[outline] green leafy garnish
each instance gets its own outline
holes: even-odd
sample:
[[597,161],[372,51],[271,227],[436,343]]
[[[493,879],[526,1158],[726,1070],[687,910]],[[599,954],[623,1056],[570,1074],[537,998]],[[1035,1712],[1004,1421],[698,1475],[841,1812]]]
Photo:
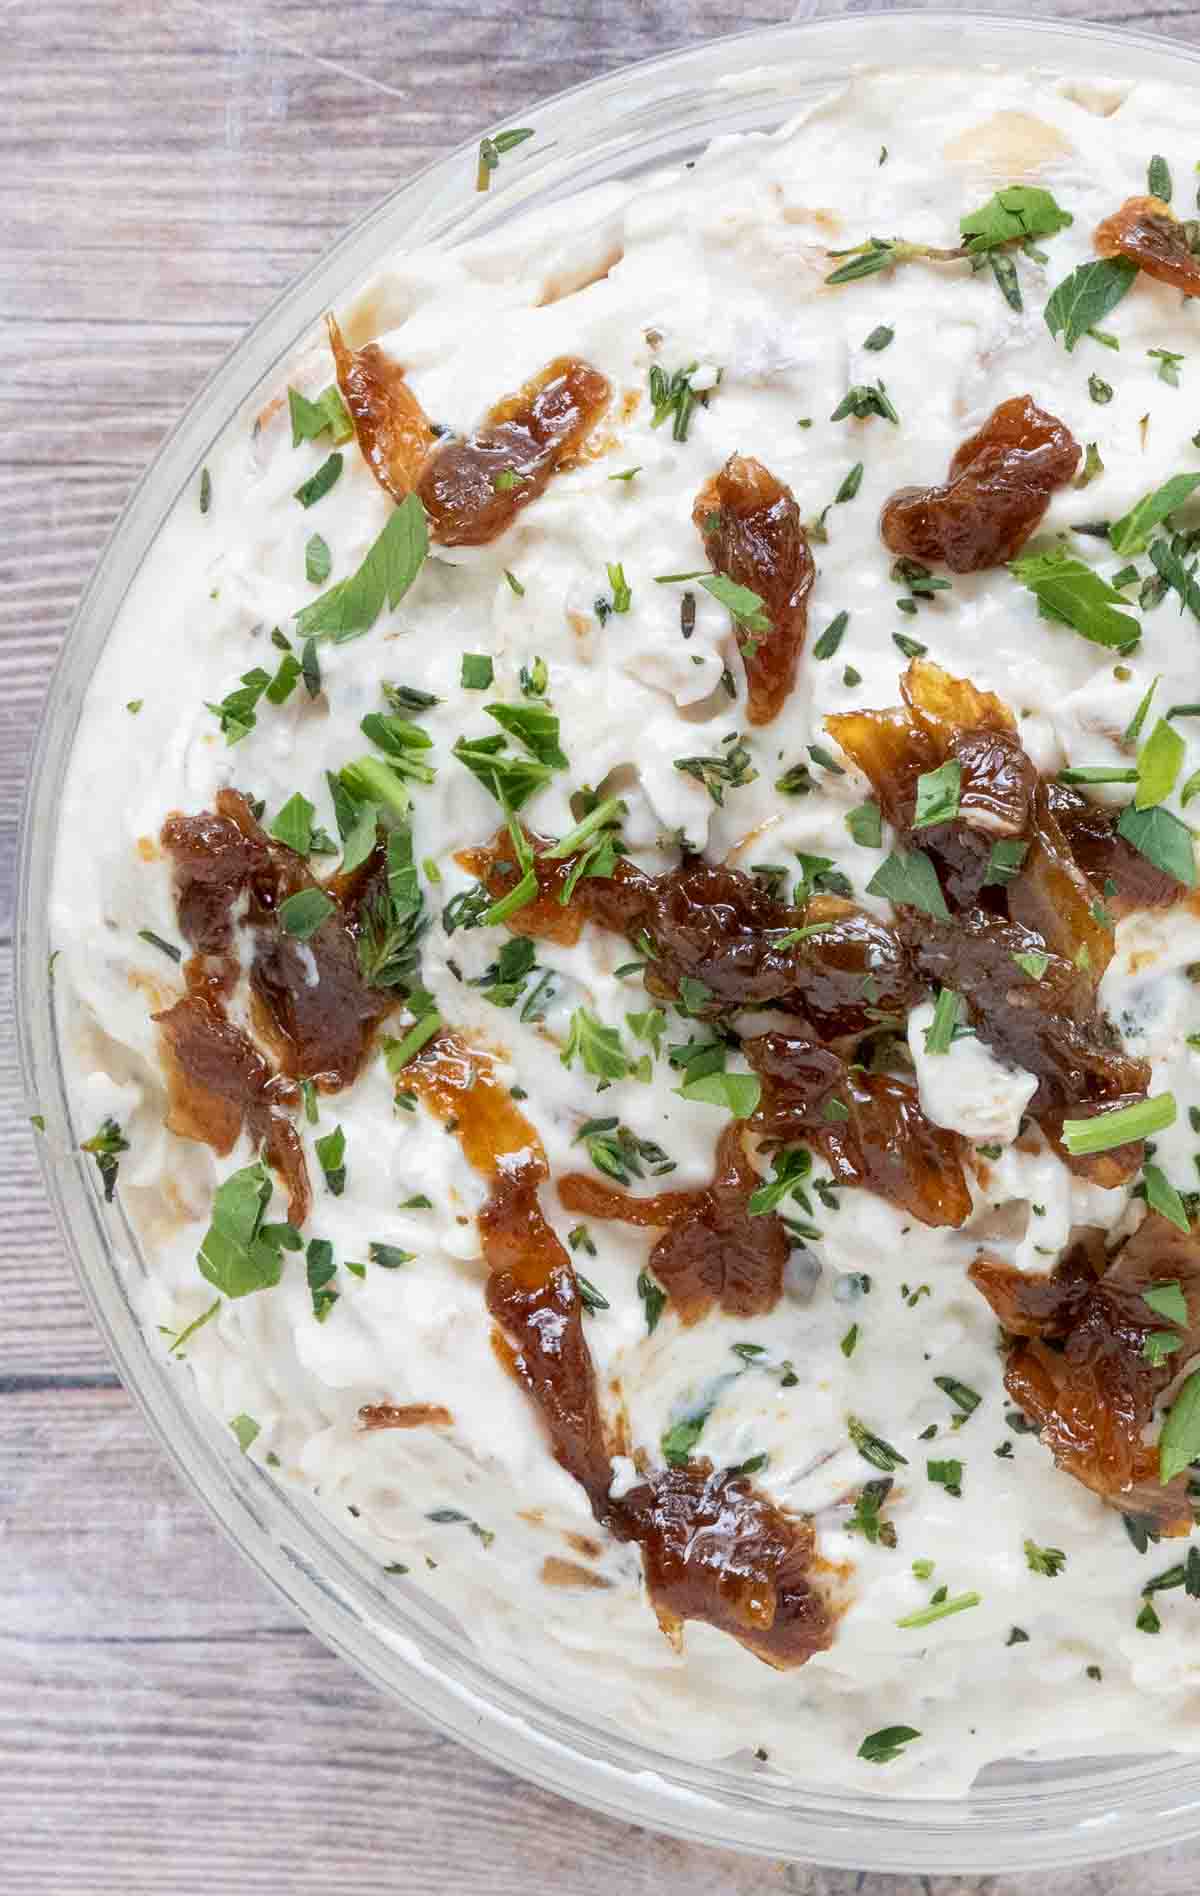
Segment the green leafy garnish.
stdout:
[[925,1048],[928,1055],[947,1055],[954,1040],[961,1002],[959,994],[947,988],[942,988],[938,995],[932,1020],[925,1032]]
[[331,555],[327,542],[318,534],[313,534],[306,543],[305,552],[305,567],[306,579],[311,583],[321,585],[328,579],[331,568]]
[[367,985],[378,988],[410,987],[418,966],[420,940],[427,924],[424,912],[424,897],[413,859],[411,825],[403,823],[388,834],[386,883],[365,892],[359,905],[357,950],[359,970]]
[[256,666],[241,676],[241,687],[229,692],[218,704],[206,700],[206,707],[218,718],[222,735],[230,746],[240,741],[255,727],[257,703],[272,682],[271,674]]
[[1041,1547],[1030,1538],[1026,1538],[1023,1544],[1028,1568],[1034,1573],[1047,1577],[1057,1577],[1065,1565],[1067,1557],[1063,1550],[1050,1547]]
[[867,892],[891,901],[895,904],[913,907],[938,920],[949,921],[949,914],[934,865],[930,857],[922,851],[897,848],[891,852],[867,885]]
[[810,1173],[812,1164],[811,1154],[805,1148],[791,1148],[774,1154],[772,1160],[772,1177],[758,1186],[749,1199],[748,1212],[750,1216],[760,1216],[775,1211],[785,1200],[794,1195]]
[[647,1335],[652,1334],[657,1326],[667,1301],[667,1294],[654,1281],[644,1269],[638,1275],[636,1288],[643,1305]]
[[1063,1143],[1071,1156],[1084,1156],[1108,1150],[1128,1142],[1144,1139],[1164,1130],[1174,1123],[1177,1109],[1174,1094],[1167,1092],[1136,1102],[1130,1106],[1102,1111],[1090,1118],[1079,1120],[1064,1120],[1062,1128]]
[[1071,214],[1061,209],[1049,191],[1025,185],[1012,185],[999,190],[980,209],[961,217],[960,227],[968,254],[979,254],[999,245],[1021,240],[1050,236],[1071,225],[1074,220]]
[[851,1441],[863,1458],[886,1473],[893,1473],[898,1466],[907,1465],[907,1458],[884,1439],[870,1431],[857,1417],[847,1416],[847,1426]]
[[915,829],[952,820],[958,813],[961,787],[962,767],[958,760],[952,758],[933,771],[922,773],[917,779],[915,811],[911,826]]
[[1195,886],[1196,876],[1192,832],[1180,820],[1160,806],[1140,811],[1131,803],[1122,810],[1117,826],[1118,833],[1150,861],[1187,887]]
[[1138,267],[1123,257],[1095,259],[1078,267],[1056,287],[1045,307],[1045,320],[1052,336],[1057,337],[1061,334],[1068,352],[1121,301],[1131,287]]
[[756,780],[759,773],[753,766],[749,748],[735,731],[722,741],[722,753],[673,759],[675,769],[693,777],[705,787],[714,803],[723,807],[726,789],[744,786]]
[[597,1016],[585,1007],[579,1007],[572,1013],[568,1038],[560,1056],[562,1065],[569,1068],[578,1055],[585,1070],[601,1081],[603,1086],[625,1077],[629,1071],[629,1062],[622,1048],[619,1031],[602,1023]]
[[1162,1429],[1159,1442],[1159,1476],[1161,1485],[1165,1485],[1186,1468],[1200,1455],[1200,1369],[1193,1371],[1179,1389]]
[[685,1466],[689,1460],[691,1451],[699,1438],[715,1404],[709,1403],[706,1407],[672,1426],[662,1437],[660,1446],[665,1460],[672,1467]]
[[[941,1619],[979,1605],[983,1597],[976,1591],[970,1591],[954,1597],[943,1598],[898,1620],[895,1625],[903,1629],[923,1628]],[[930,1463],[931,1468],[937,1464]]]
[[1181,601],[1180,610],[1189,609],[1195,618],[1200,619],[1200,586],[1195,579],[1195,562],[1189,567],[1174,546],[1161,537],[1149,546],[1149,555],[1161,582],[1175,592]]
[[278,1284],[282,1269],[281,1249],[294,1247],[300,1240],[289,1225],[263,1227],[263,1218],[273,1190],[264,1162],[256,1160],[228,1177],[217,1189],[212,1206],[210,1225],[199,1251],[197,1261],[201,1275],[226,1297],[237,1298]]
[[899,424],[899,416],[881,380],[872,385],[852,385],[830,416],[831,421],[837,421],[852,417],[862,420],[875,415],[895,424]]
[[736,1119],[748,1119],[757,1108],[761,1095],[761,1082],[758,1075],[717,1071],[690,1078],[677,1090],[679,1096],[688,1101],[724,1107]]
[[1137,759],[1137,785],[1134,802],[1134,809],[1140,812],[1162,803],[1172,790],[1178,777],[1186,751],[1184,740],[1165,719],[1159,719],[1147,741],[1140,748]]
[[1189,1322],[1188,1305],[1180,1283],[1176,1280],[1169,1280],[1146,1287],[1141,1293],[1142,1299],[1154,1313],[1173,1323],[1183,1326]]
[[317,1322],[324,1322],[339,1297],[339,1292],[329,1287],[336,1273],[332,1244],[328,1240],[314,1239],[308,1245],[306,1253],[306,1278],[312,1301],[312,1313]]
[[921,1731],[901,1724],[883,1728],[865,1737],[856,1756],[866,1761],[882,1765],[892,1761],[901,1754],[908,1743],[921,1737]]
[[541,763],[552,768],[567,768],[568,760],[559,743],[559,718],[541,702],[519,705],[488,704],[484,709],[509,735],[513,737]]
[[278,921],[285,933],[302,942],[307,942],[335,911],[336,903],[321,889],[313,887],[298,891],[280,903],[277,912]]
[[428,552],[428,531],[424,509],[418,497],[411,493],[395,510],[358,569],[296,615],[297,633],[304,638],[330,637],[338,643],[368,632],[385,606],[395,609],[415,579]]
[[81,1144],[80,1149],[94,1158],[101,1179],[106,1203],[113,1202],[119,1167],[119,1155],[128,1151],[130,1147],[117,1121],[111,1117],[106,1117],[95,1134]]
[[1154,531],[1200,487],[1200,474],[1180,474],[1172,477],[1156,489],[1143,496],[1128,513],[1110,526],[1108,537],[1115,552],[1122,557],[1134,557],[1146,550]]
[[513,812],[519,811],[527,801],[550,781],[552,770],[548,765],[530,758],[515,757],[505,753],[505,740],[501,734],[472,740],[459,739],[453,748],[453,754],[504,807]]
[[1119,593],[1084,562],[1061,551],[1027,556],[1010,562],[1009,571],[1035,594],[1042,616],[1067,625],[1092,642],[1119,650],[1136,642],[1140,636],[1139,623],[1124,610],[1125,602]]
[[854,842],[862,847],[879,848],[882,842],[882,819],[879,805],[871,799],[846,814],[845,820],[847,828]]
[[334,1196],[341,1196],[344,1191],[347,1172],[345,1161],[346,1140],[343,1128],[339,1123],[333,1131],[314,1141],[316,1154],[328,1188]]
[[1180,1195],[1161,1168],[1155,1164],[1148,1162],[1143,1166],[1143,1177],[1148,1205],[1186,1234],[1190,1232],[1190,1223],[1187,1210]]
[[492,685],[494,676],[494,667],[492,658],[485,654],[463,653],[461,660],[461,673],[460,682],[463,689],[476,690],[486,690]]
[[476,180],[476,190],[482,192],[490,189],[491,175],[498,167],[501,157],[534,135],[534,128],[512,128],[481,139],[479,147]]
[[943,1487],[947,1494],[953,1498],[962,1498],[963,1463],[957,1459],[946,1459],[942,1460],[928,1459],[927,1464],[927,1476],[931,1483]]
[[839,612],[826,628],[813,648],[813,658],[819,660],[824,660],[832,657],[838,649],[848,624],[849,614],[844,610]]
[[327,494],[340,478],[345,458],[335,449],[310,478],[295,491],[294,496],[306,510]]
[[241,1453],[246,1454],[261,1431],[261,1425],[251,1416],[243,1412],[230,1419],[229,1426],[237,1439]]
[[1148,195],[1158,198],[1161,202],[1169,204],[1172,196],[1172,178],[1166,159],[1157,154],[1150,159],[1147,174]]
[[270,828],[270,834],[300,855],[307,856],[312,848],[315,806],[298,791],[282,806]]

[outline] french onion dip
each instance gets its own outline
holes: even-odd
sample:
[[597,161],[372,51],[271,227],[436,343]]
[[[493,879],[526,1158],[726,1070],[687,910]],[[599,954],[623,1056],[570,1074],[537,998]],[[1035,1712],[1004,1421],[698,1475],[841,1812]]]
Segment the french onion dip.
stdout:
[[[1195,1746],[1200,1675],[1200,1231],[1200,918],[1191,827],[1200,808],[1200,266],[1194,102],[1161,87],[895,71],[858,79],[773,136],[721,139],[691,166],[587,193],[456,249],[403,255],[339,308],[221,440],[161,533],[90,684],[63,803],[51,921],[78,1133],[120,1252],[137,1240],[146,1327],[245,1455],[309,1496],[378,1559],[389,1585],[425,1589],[501,1671],[676,1757],[744,1757],[803,1780],[955,1793],[996,1757]],[[480,175],[527,161],[513,137],[491,145]]]

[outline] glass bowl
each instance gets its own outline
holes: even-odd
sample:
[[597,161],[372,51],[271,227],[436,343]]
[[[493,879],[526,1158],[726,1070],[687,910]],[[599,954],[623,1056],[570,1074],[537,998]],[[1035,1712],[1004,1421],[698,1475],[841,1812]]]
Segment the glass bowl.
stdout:
[[382,256],[418,243],[450,246],[585,187],[691,157],[715,135],[772,128],[855,67],[902,64],[1034,67],[1048,72],[1149,77],[1200,89],[1200,52],[1157,37],[1084,25],[973,12],[901,11],[818,18],[707,43],[583,85],[517,118],[538,133],[477,195],[473,146],[438,161],[363,219],[261,319],[189,408],[131,497],[79,607],[53,680],[36,747],[24,823],[18,920],[18,1024],[27,1088],[47,1121],[42,1150],[46,1185],[93,1311],[123,1379],[167,1449],[222,1527],[319,1636],[401,1703],[505,1768],[612,1815],[704,1843],[864,1870],[978,1873],[1085,1863],[1200,1834],[1200,1763],[1160,1757],[993,1765],[967,1797],[957,1800],[842,1794],[785,1781],[749,1763],[685,1764],[567,1712],[499,1674],[429,1600],[384,1586],[375,1562],[245,1456],[143,1332],[130,1292],[145,1264],[118,1207],[102,1210],[70,1117],[48,967],[48,900],[62,780],[87,686],[104,641],[164,519],[230,423],[254,412],[301,336],[373,274]]

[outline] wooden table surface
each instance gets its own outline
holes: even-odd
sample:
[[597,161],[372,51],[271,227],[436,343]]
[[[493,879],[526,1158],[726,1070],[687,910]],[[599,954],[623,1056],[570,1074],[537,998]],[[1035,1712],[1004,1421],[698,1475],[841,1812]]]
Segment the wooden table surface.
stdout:
[[[1076,1874],[975,1879],[866,1877],[705,1852],[599,1818],[516,1782],[394,1709],[290,1618],[181,1487],[110,1369],[43,1199],[10,1035],[3,1036],[0,1078],[0,1888],[32,1896],[141,1896],[341,1896],[347,1891],[414,1896],[590,1896],[788,1891],[804,1896],[1117,1896],[1170,1896],[1194,1887],[1200,1846]],[[711,0],[343,0],[329,7],[302,0],[0,0],[0,981],[9,984],[18,800],[46,679],[77,595],[131,484],[193,392],[280,288],[354,218],[421,164],[482,125],[515,121],[537,97],[675,44],[792,15],[792,0],[750,0],[738,10]],[[1200,16],[1188,0],[1066,0],[1056,9],[1200,39]]]

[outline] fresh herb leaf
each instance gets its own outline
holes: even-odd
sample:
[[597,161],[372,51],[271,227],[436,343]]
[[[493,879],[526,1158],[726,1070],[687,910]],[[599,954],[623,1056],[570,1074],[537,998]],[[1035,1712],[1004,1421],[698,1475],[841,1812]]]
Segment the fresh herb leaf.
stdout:
[[572,1013],[568,1038],[560,1056],[562,1065],[569,1068],[578,1055],[585,1070],[601,1081],[604,1086],[625,1077],[629,1071],[629,1062],[621,1046],[619,1030],[601,1022],[597,1016],[585,1007],[579,1007]]
[[674,759],[674,768],[693,777],[705,787],[714,803],[723,807],[726,789],[744,786],[756,780],[759,772],[754,768],[749,748],[737,733],[732,733],[723,742],[723,754],[694,756]]
[[963,1463],[957,1459],[934,1460],[930,1458],[927,1462],[927,1475],[930,1482],[943,1488],[953,1498],[962,1498]]
[[1189,1320],[1188,1305],[1179,1280],[1169,1280],[1146,1287],[1141,1294],[1142,1299],[1154,1313],[1179,1326],[1186,1326]]
[[1161,155],[1155,154],[1150,160],[1147,173],[1148,194],[1166,204],[1170,204],[1173,188],[1170,170],[1166,160]]
[[278,1284],[282,1269],[282,1233],[291,1227],[263,1227],[263,1217],[272,1193],[271,1179],[261,1159],[231,1174],[216,1190],[212,1207],[210,1225],[196,1258],[201,1275],[226,1297],[237,1298]]
[[643,1305],[647,1335],[652,1334],[657,1326],[667,1301],[667,1293],[657,1285],[644,1269],[638,1275],[636,1288]]
[[942,988],[938,995],[932,1020],[925,1032],[925,1047],[927,1055],[947,1055],[954,1040],[961,1003],[959,994],[947,988]]
[[1067,625],[1092,642],[1119,650],[1137,641],[1141,634],[1138,622],[1122,609],[1125,603],[1120,594],[1082,561],[1061,551],[1023,557],[1009,563],[1009,571],[1036,595],[1042,615]]
[[844,477],[834,497],[834,504],[844,504],[854,499],[860,490],[864,472],[864,464],[860,462],[854,465]]
[[1028,185],[1012,185],[999,190],[978,210],[967,214],[960,219],[960,228],[968,253],[979,254],[999,245],[1021,240],[1051,236],[1074,223],[1073,216],[1058,205],[1050,192]]
[[1195,579],[1195,560],[1189,568],[1173,544],[1162,538],[1150,543],[1149,556],[1160,580],[1177,594],[1181,602],[1181,613],[1186,606],[1195,617],[1200,620],[1200,586]]
[[1146,550],[1154,531],[1200,487],[1200,474],[1177,474],[1141,498],[1128,513],[1109,527],[1109,539],[1114,551],[1121,557],[1135,557]]
[[1180,387],[1179,365],[1187,359],[1185,355],[1159,348],[1147,350],[1148,357],[1158,360],[1158,378],[1173,387]]
[[1161,1168],[1155,1164],[1148,1162],[1143,1166],[1143,1177],[1148,1205],[1187,1235],[1190,1230],[1190,1223],[1187,1210],[1180,1195]]
[[812,1161],[810,1152],[803,1148],[791,1148],[774,1154],[772,1158],[772,1176],[757,1187],[748,1201],[748,1214],[753,1217],[773,1212],[787,1199],[793,1196],[811,1172]]
[[1030,1538],[1026,1538],[1023,1545],[1028,1568],[1034,1573],[1047,1577],[1058,1577],[1066,1563],[1067,1556],[1062,1550],[1049,1547],[1041,1547]]
[[1088,379],[1089,393],[1093,402],[1099,405],[1106,405],[1113,400],[1113,387],[1093,372]]
[[488,704],[484,709],[510,736],[514,738],[541,763],[551,768],[567,768],[569,760],[559,744],[559,718],[541,702],[521,705]]
[[218,703],[206,701],[207,708],[218,717],[222,734],[230,745],[240,742],[256,725],[256,708],[259,700],[272,682],[271,675],[261,668],[256,667],[242,675],[240,687],[230,692]]
[[852,417],[862,420],[876,415],[895,424],[899,424],[899,416],[881,380],[872,385],[862,384],[851,386],[830,417],[830,421],[838,421]]
[[1188,888],[1194,887],[1196,878],[1192,833],[1180,820],[1160,806],[1140,811],[1131,803],[1123,809],[1117,823],[1117,832],[1150,861]]
[[295,491],[294,496],[304,508],[308,509],[327,494],[340,478],[344,462],[344,456],[335,449],[310,478]]
[[1161,1485],[1166,1485],[1200,1455],[1200,1369],[1193,1371],[1179,1389],[1162,1429],[1159,1442],[1159,1477]]
[[852,1443],[865,1460],[889,1474],[894,1472],[897,1467],[907,1465],[907,1458],[884,1439],[874,1434],[857,1417],[847,1416],[847,1427]]
[[301,856],[308,856],[312,846],[315,809],[312,803],[298,792],[293,794],[281,808],[270,828],[270,834]]
[[1028,851],[1028,843],[1019,839],[1002,839],[992,845],[988,866],[984,879],[984,886],[1002,886],[1010,882],[1019,870]]
[[550,766],[532,759],[514,757],[504,754],[504,738],[498,735],[474,740],[461,739],[453,746],[453,754],[504,807],[513,812],[519,811],[527,801],[550,781],[552,773]]
[[346,1143],[344,1130],[339,1123],[333,1131],[314,1141],[315,1151],[329,1190],[335,1196],[341,1196],[344,1191],[346,1179],[345,1153]]
[[749,1118],[757,1108],[761,1095],[761,1082],[758,1075],[721,1072],[711,1072],[687,1080],[677,1091],[680,1097],[689,1101],[725,1107],[736,1120]]
[[1050,956],[1042,951],[1029,951],[1013,954],[1012,959],[1019,969],[1035,981],[1039,981],[1044,977],[1050,962]]
[[492,686],[494,675],[493,659],[487,655],[464,653],[461,660],[461,675],[460,682],[463,689],[476,690],[486,690]]
[[81,1144],[80,1149],[95,1159],[102,1184],[106,1203],[112,1203],[119,1170],[119,1155],[131,1149],[116,1120],[110,1116],[103,1120],[97,1132]]
[[1056,287],[1045,307],[1045,320],[1052,336],[1057,337],[1061,334],[1068,352],[1121,301],[1131,287],[1138,267],[1123,257],[1095,259],[1078,267]]
[[977,1392],[956,1378],[946,1375],[934,1376],[934,1382],[960,1411],[965,1416],[971,1415],[980,1403],[981,1399]]
[[307,942],[334,912],[337,905],[323,890],[315,887],[299,890],[280,903],[277,912],[278,921],[285,933],[302,942]]
[[879,805],[872,799],[846,813],[846,826],[854,842],[860,846],[870,848],[880,848],[882,841],[882,819]]
[[182,959],[182,950],[177,946],[169,942],[152,930],[147,928],[137,931],[138,938],[157,949],[178,965]]
[[414,581],[428,552],[428,528],[423,506],[417,495],[411,493],[395,510],[358,569],[296,615],[297,632],[301,638],[331,637],[337,643],[368,632],[385,605],[395,609]]
[[1171,792],[1179,775],[1186,751],[1184,740],[1165,719],[1159,719],[1147,741],[1140,748],[1137,759],[1137,785],[1134,802],[1135,811],[1141,812],[1161,804]]
[[867,892],[901,905],[915,908],[938,920],[949,920],[949,914],[933,862],[923,851],[897,848],[888,856],[867,885]]
[[826,628],[813,648],[813,657],[818,660],[823,660],[833,657],[840,645],[848,624],[849,614],[844,610],[839,612]]
[[962,767],[958,760],[952,758],[933,771],[922,773],[917,779],[915,812],[912,823],[914,829],[950,821],[958,814],[961,787]]
[[306,1278],[312,1301],[312,1313],[317,1322],[324,1322],[339,1297],[339,1292],[328,1287],[337,1273],[332,1244],[328,1240],[314,1239],[308,1245],[306,1255]]
[[331,555],[327,542],[318,534],[313,534],[306,543],[305,552],[305,567],[306,577],[309,582],[320,585],[328,579],[331,568]]
[[906,1745],[922,1735],[919,1730],[903,1725],[884,1727],[865,1737],[856,1755],[862,1760],[882,1765],[892,1761],[901,1755]]

